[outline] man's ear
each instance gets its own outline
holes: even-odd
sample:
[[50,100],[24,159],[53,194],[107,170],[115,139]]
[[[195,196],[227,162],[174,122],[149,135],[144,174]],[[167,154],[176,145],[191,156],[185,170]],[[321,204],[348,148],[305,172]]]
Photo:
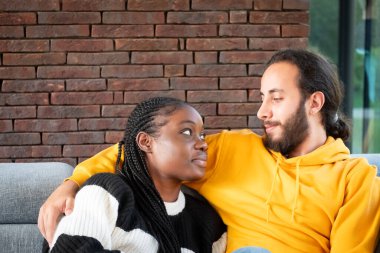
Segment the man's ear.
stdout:
[[140,149],[146,153],[150,153],[151,151],[153,139],[150,135],[144,132],[139,132],[136,137],[136,142]]
[[316,114],[321,110],[325,102],[325,97],[323,93],[319,91],[317,91],[312,94],[309,99],[310,103],[310,113],[315,115]]

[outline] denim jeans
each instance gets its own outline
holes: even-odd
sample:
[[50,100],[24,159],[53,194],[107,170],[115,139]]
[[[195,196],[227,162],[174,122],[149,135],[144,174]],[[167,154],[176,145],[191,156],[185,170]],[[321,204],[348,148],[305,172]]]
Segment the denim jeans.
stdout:
[[264,248],[258,247],[245,247],[234,251],[233,253],[270,253],[270,251]]

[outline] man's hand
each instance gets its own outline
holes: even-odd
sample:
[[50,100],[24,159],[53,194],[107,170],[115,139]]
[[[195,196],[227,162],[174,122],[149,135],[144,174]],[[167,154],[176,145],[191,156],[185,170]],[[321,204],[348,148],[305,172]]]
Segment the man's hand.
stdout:
[[63,214],[68,215],[71,213],[74,207],[74,199],[77,192],[79,188],[77,184],[73,181],[67,180],[60,185],[49,197],[41,207],[39,212],[38,223],[38,228],[49,244],[52,242],[54,233],[59,219]]

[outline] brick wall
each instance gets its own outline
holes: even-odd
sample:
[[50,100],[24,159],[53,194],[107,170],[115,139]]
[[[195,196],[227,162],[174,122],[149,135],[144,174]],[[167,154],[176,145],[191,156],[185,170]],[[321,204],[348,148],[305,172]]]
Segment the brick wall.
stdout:
[[204,117],[205,126],[210,133],[225,128],[250,128],[260,131],[260,123],[255,115],[260,104],[259,88],[263,65],[276,50],[288,47],[307,47],[309,28],[308,0],[0,0],[0,162],[53,161],[64,161],[73,165],[120,140],[128,116],[135,104],[149,97],[159,95],[171,96],[183,99],[194,105]]

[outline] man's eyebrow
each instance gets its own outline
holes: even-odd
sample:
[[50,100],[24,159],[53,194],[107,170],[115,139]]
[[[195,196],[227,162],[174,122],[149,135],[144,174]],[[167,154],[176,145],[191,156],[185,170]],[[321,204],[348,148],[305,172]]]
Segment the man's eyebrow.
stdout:
[[[274,88],[276,89],[272,89],[267,92],[270,94],[278,92],[284,92],[284,90],[282,89]],[[263,96],[264,94],[264,93],[260,91],[260,95]]]

